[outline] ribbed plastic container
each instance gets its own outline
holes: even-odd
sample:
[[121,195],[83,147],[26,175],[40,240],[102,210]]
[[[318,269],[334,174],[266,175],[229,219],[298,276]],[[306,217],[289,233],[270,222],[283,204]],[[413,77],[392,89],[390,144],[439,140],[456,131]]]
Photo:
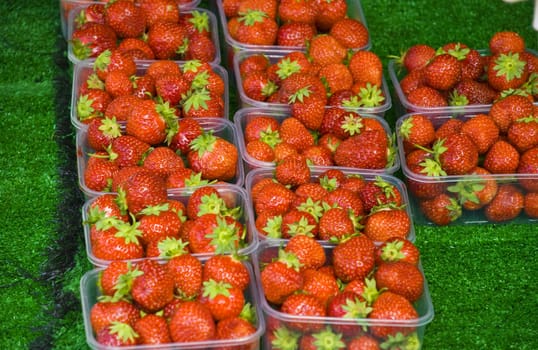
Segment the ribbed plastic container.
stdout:
[[[238,149],[238,160],[236,168],[236,175],[229,183],[239,186],[242,186],[244,182],[244,167],[241,158],[241,149],[239,145],[239,139],[234,125],[226,119],[222,118],[198,118],[197,120],[205,131],[213,131],[213,135],[220,137],[232,143]],[[87,167],[87,163],[90,156],[94,151],[88,144],[87,139],[87,127],[77,130],[76,140],[77,168],[78,172],[79,186],[87,199],[92,198],[104,193],[90,189],[86,184],[84,178],[84,173]]]
[[[241,62],[248,57],[255,55],[262,54],[266,56],[272,64],[277,62],[280,59],[285,56],[287,52],[283,51],[274,51],[270,52],[256,51],[248,50],[250,51],[240,51],[235,54],[233,62],[233,68],[237,90],[238,91],[241,102],[243,108],[250,107],[271,107],[284,108],[288,106],[287,104],[279,103],[272,103],[254,100],[246,95],[242,83],[242,79],[239,67]],[[390,92],[384,77],[382,83],[382,91],[385,98],[383,102],[380,106],[372,107],[358,107],[356,108],[346,107],[347,109],[355,111],[359,113],[364,113],[375,114],[380,116],[384,116],[385,112],[391,108],[392,102]]]
[[[252,107],[239,109],[234,116],[234,122],[238,135],[238,144],[240,148],[244,163],[246,173],[254,169],[265,167],[274,167],[275,163],[261,161],[256,159],[248,154],[246,147],[244,131],[248,122],[258,115],[269,116],[275,119],[280,123],[289,116],[289,109],[278,107]],[[356,170],[373,173],[378,173],[393,174],[400,168],[400,160],[398,156],[395,155],[393,163],[382,169],[370,169],[340,168],[350,170]],[[359,113],[364,118],[370,118],[379,121],[383,126],[389,138],[393,136],[389,125],[382,117],[371,114]],[[318,167],[322,168],[326,167]]]
[[[258,239],[255,233],[250,228],[253,217],[250,207],[248,197],[245,190],[241,187],[235,185],[219,184],[208,185],[215,188],[224,199],[228,208],[241,208],[240,217],[238,220],[246,229],[246,234],[243,242],[243,246],[238,250],[238,254],[243,255],[251,255],[256,248],[258,243]],[[94,253],[90,235],[91,235],[91,226],[87,221],[89,217],[89,210],[92,204],[98,197],[89,199],[85,202],[81,210],[85,240],[86,251],[88,260],[96,267],[105,267],[113,261],[107,260],[96,257]],[[190,196],[195,189],[186,189],[168,192],[168,198],[180,201],[186,206]],[[193,253],[192,255],[205,259],[215,253]],[[137,262],[146,258],[131,259],[128,261]],[[154,260],[163,260],[158,258],[150,258]]]
[[[383,174],[377,174],[367,173],[355,170],[351,170],[343,168],[334,167],[331,169],[340,169],[345,174],[349,176],[354,176],[358,175],[368,181],[375,181],[377,177],[391,184],[397,188],[401,195],[402,200],[402,204],[411,220],[409,232],[406,238],[414,243],[416,237],[412,212],[410,206],[408,193],[405,185],[403,181],[391,175]],[[259,232],[255,225],[256,214],[254,212],[252,196],[251,195],[252,189],[256,184],[264,179],[274,179],[274,169],[270,168],[259,168],[251,171],[246,175],[245,182],[245,187],[249,200],[248,202],[251,207],[250,210],[254,219],[251,223],[251,230],[257,234],[259,241],[271,241],[275,240]],[[315,182],[328,168],[316,168],[311,170],[311,182]]]
[[[211,35],[211,38],[215,46],[215,56],[213,60],[208,62],[217,65],[221,63],[221,53],[218,29],[217,19],[213,12],[206,9],[194,7],[190,8],[186,8],[180,7],[180,14],[187,14],[196,11],[204,13],[208,15]],[[69,10],[67,25],[67,30],[66,37],[68,41],[67,53],[69,61],[73,64],[75,64],[81,61],[78,57],[76,57],[73,51],[73,46],[70,40],[76,27],[76,23],[75,20],[80,11],[86,8],[93,1],[80,1],[83,3]],[[193,2],[198,3],[202,0],[196,0]]]
[[[73,125],[77,130],[82,128],[86,125],[78,119],[77,105],[80,95],[79,91],[81,87],[91,74],[94,73],[93,67],[94,63],[94,59],[88,59],[76,63],[73,70],[73,80],[71,97],[71,113],[70,117]],[[229,79],[227,71],[219,65],[215,64],[211,64],[212,70],[220,76],[224,83],[224,95],[222,96],[224,103],[224,108],[222,118],[227,119],[229,114]],[[136,63],[137,67],[137,76],[141,76],[145,74],[150,64],[156,61],[139,61]],[[177,61],[178,66],[183,67],[184,63]]]
[[[277,329],[285,328],[300,335],[308,334],[303,329],[314,328],[324,330],[328,328],[339,334],[338,327],[355,327],[357,336],[365,334],[371,335],[371,327],[397,327],[401,332],[410,333],[415,333],[419,344],[413,343],[413,349],[421,349],[425,335],[426,327],[434,319],[434,310],[426,279],[424,279],[424,289],[422,295],[413,305],[419,316],[417,319],[411,320],[397,321],[390,319],[378,319],[360,318],[350,319],[330,317],[297,316],[283,313],[265,299],[263,288],[261,284],[261,272],[266,264],[278,256],[278,250],[284,243],[276,241],[261,242],[253,258],[254,270],[258,284],[257,288],[262,311],[267,328],[262,347],[267,350],[278,348],[271,345],[271,334]],[[325,251],[330,265],[334,246],[324,245]],[[388,339],[377,339],[381,343]]]
[[[449,191],[447,187],[458,185],[469,188],[474,184],[482,185],[485,184],[484,176],[478,178],[478,175],[462,175],[430,176],[416,173],[411,171],[406,161],[406,154],[404,150],[403,139],[399,131],[403,122],[407,119],[416,114],[427,116],[432,122],[436,129],[447,121],[456,118],[463,121],[470,119],[480,113],[487,114],[490,109],[484,109],[471,112],[459,113],[454,113],[449,110],[432,112],[409,113],[402,116],[396,122],[396,132],[401,166],[404,180],[407,184],[409,197],[415,223],[419,224],[436,225],[425,216],[420,206],[421,199],[414,193],[413,187],[409,185],[409,181],[421,185],[430,185],[443,184],[445,188],[445,193],[455,198],[455,194]],[[512,184],[524,195],[528,193],[520,184],[521,180],[526,181],[530,180],[538,184],[538,174],[530,174],[516,173],[514,174],[493,174],[487,175],[487,179],[495,180],[498,186],[502,184]],[[493,223],[485,216],[484,211],[487,206],[474,210],[469,210],[462,207],[462,215],[456,220],[451,222],[450,225],[459,225]],[[511,220],[499,222],[495,220],[495,223],[538,223],[538,218],[532,218],[526,215],[523,209],[519,215]]]
[[[242,349],[257,350],[262,349],[260,340],[265,331],[265,325],[264,320],[261,316],[261,312],[258,299],[258,293],[254,277],[253,269],[250,263],[244,262],[247,268],[251,277],[251,281],[248,287],[244,293],[245,302],[248,302],[255,308],[257,316],[255,326],[256,332],[246,337],[238,339],[189,342],[180,343],[176,342],[156,345],[142,345],[121,347],[121,349],[132,350],[163,350],[196,349]],[[118,347],[105,346],[98,343],[90,322],[90,316],[91,308],[97,303],[101,293],[98,287],[99,276],[104,268],[99,268],[88,271],[84,274],[80,281],[80,292],[85,331],[87,343],[91,349],[107,350],[118,349]]]

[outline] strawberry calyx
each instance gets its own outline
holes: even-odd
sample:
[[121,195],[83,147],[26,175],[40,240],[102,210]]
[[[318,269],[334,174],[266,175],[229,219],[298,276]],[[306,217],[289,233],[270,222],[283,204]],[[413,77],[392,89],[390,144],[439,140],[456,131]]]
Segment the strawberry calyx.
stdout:
[[192,108],[198,111],[201,107],[205,110],[209,109],[208,108],[207,101],[211,100],[210,92],[205,88],[200,89],[189,92],[186,96],[183,96],[183,108],[186,113]]
[[469,104],[469,101],[466,95],[462,94],[461,94],[455,89],[449,93],[448,102],[450,106],[465,106]]
[[419,164],[422,168],[419,172],[427,176],[432,177],[446,176],[447,174],[442,168],[439,162],[435,160],[430,158],[426,158],[425,160],[419,163]]
[[357,295],[354,299],[347,299],[345,305],[341,306],[345,313],[343,317],[347,319],[351,319],[366,318],[373,308],[369,306],[367,301],[361,301]]
[[519,78],[523,75],[526,62],[519,57],[519,53],[515,53],[509,52],[510,53],[500,54],[499,57],[495,60],[495,64],[493,68],[496,73],[496,76],[500,77],[504,77],[508,82],[514,79]]
[[333,350],[346,348],[346,345],[342,339],[343,334],[333,332],[331,328],[328,325],[325,329],[319,332],[312,334],[312,336],[314,339],[313,343],[317,349],[322,350]]
[[237,238],[243,236],[237,233],[237,227],[235,223],[228,223],[224,217],[217,216],[217,225],[210,234],[206,235],[206,238],[211,239],[211,244],[215,249],[215,254],[229,254],[237,250],[236,244]]
[[456,220],[461,217],[462,213],[462,208],[461,206],[456,199],[451,197],[450,199],[450,203],[445,207],[449,212],[449,217],[451,222],[455,221]]
[[395,262],[404,259],[406,256],[402,251],[404,244],[404,242],[400,240],[395,240],[386,243],[381,249],[380,257],[383,261],[388,262]]
[[143,235],[142,231],[138,229],[140,223],[133,220],[133,223],[130,223],[122,221],[118,221],[114,226],[117,230],[115,237],[124,239],[126,244],[134,244],[138,245],[141,244],[138,238]]
[[255,308],[250,302],[246,302],[243,307],[241,313],[240,311],[239,317],[247,321],[252,324],[255,324],[257,319],[256,309]]
[[87,94],[86,94],[79,96],[76,107],[79,120],[83,121],[91,118],[100,116],[103,114],[101,113],[96,111],[92,106],[94,100],[90,98]]
[[508,96],[513,95],[517,95],[525,97],[529,97],[531,95],[529,91],[524,87],[523,86],[519,88],[511,88],[501,91],[497,100],[500,100]]
[[86,80],[86,83],[89,89],[95,89],[104,90],[105,86],[103,80],[100,79],[96,73],[91,73]]
[[[383,93],[379,86],[373,85],[369,82],[364,86],[359,88],[359,92],[357,94],[358,102],[358,107],[368,107],[368,108],[380,106],[385,100]],[[347,106],[348,101],[344,101],[342,105]]]
[[278,85],[274,82],[270,80],[262,87],[261,92],[263,96],[268,97],[274,94],[278,89]]
[[385,180],[380,176],[376,176],[374,181],[374,185],[379,189],[380,189],[385,196],[385,197],[390,198],[396,198],[395,188],[394,185]]
[[533,72],[529,74],[529,78],[527,80],[521,87],[524,91],[526,91],[531,95],[538,95],[538,73],[534,72]]
[[132,327],[132,326],[127,323],[116,321],[112,321],[109,327],[110,334],[116,335],[122,342],[127,343],[134,343],[139,336]]
[[297,90],[294,94],[290,95],[288,100],[288,104],[292,104],[297,102],[298,101],[302,103],[303,102],[305,97],[309,97],[311,93],[310,86],[306,86]]
[[288,232],[292,237],[296,235],[304,235],[310,237],[314,237],[314,234],[311,232],[315,229],[316,225],[310,225],[307,218],[303,216],[298,220],[300,221],[296,222],[293,223],[289,224],[288,223],[289,230]]
[[197,59],[194,59],[186,61],[183,65],[182,70],[183,74],[184,73],[188,72],[197,73],[203,65],[202,61],[201,61]]
[[107,296],[103,295],[98,298],[99,301],[108,302],[115,302],[124,299],[129,299],[129,297],[134,279],[144,274],[144,272],[132,266],[131,262],[127,262],[127,272],[118,276],[116,284],[114,286],[115,292],[113,296]]
[[76,28],[79,28],[83,26],[87,21],[86,13],[85,9],[81,9],[79,13],[75,16],[75,20],[74,21],[76,24]]
[[217,137],[213,135],[213,129],[208,131],[204,131],[191,142],[190,147],[192,151],[197,152],[199,157],[203,157],[206,152],[212,152],[215,146],[217,139]]
[[221,215],[226,214],[228,209],[223,199],[215,193],[212,193],[204,195],[200,198],[200,203],[198,209],[197,216],[201,216],[207,214],[212,214]]
[[292,61],[289,57],[285,57],[287,58],[284,58],[277,64],[278,68],[276,71],[276,73],[281,80],[283,80],[287,78],[293,74],[301,71],[301,65],[295,60]]
[[222,295],[228,297],[230,296],[230,290],[233,286],[231,284],[221,281],[217,281],[213,279],[208,280],[203,282],[202,295],[203,297],[207,297],[211,300],[215,299],[217,296]]
[[485,187],[485,180],[478,178],[477,179],[468,181],[462,181],[458,182],[454,185],[448,186],[447,189],[449,192],[457,194],[460,203],[462,204],[469,201],[476,204],[481,203],[477,195],[477,192],[482,191]]
[[538,116],[536,116],[530,115],[530,116],[518,118],[516,121],[516,122],[529,123],[538,123]]
[[121,136],[121,127],[119,123],[117,122],[116,117],[108,118],[110,117],[104,117],[101,122],[101,124],[98,128],[104,135],[111,138],[115,138]]
[[336,178],[327,176],[328,175],[324,175],[324,176],[319,178],[319,184],[325,189],[330,192],[336,190],[339,186],[338,180]]
[[71,41],[73,49],[73,53],[78,59],[83,60],[89,57],[90,57],[92,51],[89,45],[85,44],[79,39],[73,39]]
[[158,243],[158,249],[160,253],[158,258],[169,259],[186,254],[189,252],[187,248],[189,242],[183,242],[183,240],[172,237],[166,237]]
[[94,62],[93,67],[94,71],[99,71],[97,70],[105,71],[110,63],[112,54],[111,50],[107,49],[106,49],[97,56]]
[[140,215],[141,214],[145,216],[149,216],[151,215],[153,216],[157,216],[161,214],[161,213],[169,210],[169,205],[168,203],[165,203],[161,204],[150,206],[145,207],[144,209],[140,211]]
[[187,51],[189,47],[190,40],[187,37],[183,39],[183,41],[180,46],[176,49],[175,53],[181,56],[183,56]]
[[414,332],[406,336],[399,332],[394,335],[389,334],[384,342],[380,344],[380,349],[395,350],[403,350],[401,349],[410,350],[419,350],[421,347],[421,343],[417,333]]
[[298,272],[303,265],[295,253],[286,251],[284,249],[280,248],[278,251],[278,256],[277,260],[284,263],[287,267],[291,268]]
[[282,238],[281,230],[282,224],[282,217],[281,215],[277,215],[268,219],[265,226],[264,226],[262,230],[265,236],[269,238]]
[[189,188],[203,186],[215,183],[217,181],[215,180],[210,181],[208,180],[202,179],[202,175],[201,171],[196,173],[192,174],[187,178],[184,180],[185,186]]
[[265,21],[266,18],[270,18],[266,12],[259,10],[253,10],[251,9],[244,12],[239,13],[239,17],[238,19],[240,23],[241,21],[244,25],[251,26],[252,26],[257,23],[261,23]]
[[467,46],[460,44],[462,43],[456,43],[454,47],[451,48],[446,51],[442,50],[445,52],[456,58],[457,60],[461,61],[465,59],[470,52],[470,48],[466,47]]
[[271,343],[272,348],[276,349],[285,350],[294,350],[298,349],[299,345],[299,341],[301,334],[297,332],[291,330],[283,326],[281,326],[273,331],[273,339]]
[[199,33],[208,32],[210,31],[209,22],[209,17],[207,13],[195,10],[191,12],[192,17],[189,20],[189,21]]
[[392,167],[395,163],[397,155],[397,152],[396,135],[393,131],[388,139],[387,152],[387,162],[385,167],[388,168]]
[[360,133],[364,126],[362,117],[361,116],[357,114],[350,113],[344,117],[344,120],[340,127],[349,135],[352,136]]
[[265,143],[269,145],[271,148],[275,148],[274,147],[282,142],[282,139],[280,138],[280,134],[278,130],[272,130],[271,127],[266,127],[268,128],[260,132],[260,140]]
[[191,89],[196,90],[202,89],[207,87],[209,83],[209,72],[204,70],[205,71],[198,72],[193,79],[191,83]]

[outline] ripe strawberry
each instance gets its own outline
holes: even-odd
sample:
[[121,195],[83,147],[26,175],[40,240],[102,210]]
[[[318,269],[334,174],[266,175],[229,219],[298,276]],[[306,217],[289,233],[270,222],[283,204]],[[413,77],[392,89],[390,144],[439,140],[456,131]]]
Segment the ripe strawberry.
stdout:
[[[247,10],[246,12],[242,13],[238,19],[239,23],[235,32],[235,39],[240,42],[245,44],[260,45],[273,45],[276,41],[278,30],[278,25],[273,17],[272,19],[266,12],[258,10]],[[230,25],[230,20],[227,24]]]
[[130,77],[123,71],[119,70],[115,70],[108,73],[105,82],[105,90],[113,99],[125,95],[132,95],[134,91],[133,84]]
[[347,12],[348,6],[346,0],[316,0],[317,10],[315,21],[316,27],[321,31],[329,31],[333,25],[337,21],[347,16]]
[[334,37],[345,47],[349,49],[355,49],[362,48],[367,46],[369,41],[369,35],[367,27],[361,22],[355,19],[349,18],[342,18],[334,23],[330,30],[330,35]]
[[210,91],[205,88],[193,91],[184,101],[182,107],[183,117],[187,118],[212,117],[224,117],[223,113],[224,111],[224,101],[222,96]]
[[377,130],[360,132],[360,134],[352,136],[341,142],[334,155],[334,163],[338,166],[366,169],[384,169],[389,163],[388,155],[389,151],[388,144],[388,139],[385,132]]
[[276,41],[276,45],[281,46],[297,47],[302,48],[306,48],[307,44],[317,33],[316,28],[312,25],[307,23],[293,22],[289,22],[281,25],[278,29],[277,37]]
[[182,342],[205,341],[214,339],[216,332],[216,326],[210,311],[203,305],[199,302],[195,301],[187,301],[180,304],[172,315],[172,316],[169,322],[169,326],[171,337],[174,342]]
[[302,275],[299,271],[301,265],[297,257],[292,253],[280,249],[278,255],[278,259],[273,260],[266,265],[261,272],[260,277],[260,282],[263,289],[264,296],[269,302],[277,304],[282,304],[290,294],[291,295],[302,288],[304,280]]
[[295,197],[295,193],[282,184],[276,182],[272,182],[267,184],[261,189],[260,193],[253,197],[253,203],[256,216],[263,212],[266,212],[275,215],[285,214],[290,209]]
[[279,130],[279,122],[274,118],[270,116],[262,115],[257,115],[247,120],[244,130],[244,134],[245,142],[248,143],[255,140],[263,139],[265,135],[271,134]]
[[380,350],[381,348],[378,340],[375,338],[369,335],[361,335],[352,339],[348,342],[348,350]]
[[[309,131],[303,123],[297,119],[292,117],[288,117],[282,121],[279,130],[280,137],[283,145],[285,143],[293,146],[296,150],[301,151],[311,146],[315,143],[314,137]],[[278,159],[277,153],[277,149],[275,147],[275,158]]]
[[319,220],[319,238],[322,240],[333,240],[340,239],[355,233],[355,226],[352,217],[349,215],[347,210],[337,207],[335,208],[331,208],[325,211]]
[[435,56],[424,68],[423,74],[424,80],[427,85],[438,90],[448,90],[454,87],[461,79],[461,62],[459,62],[457,58],[449,54],[441,54]]
[[177,74],[181,75],[182,73],[181,67],[173,60],[162,59],[160,60],[156,60],[149,64],[146,71],[146,75],[148,75],[155,79],[161,75]]
[[524,204],[524,196],[520,188],[511,183],[506,183],[502,184],[499,184],[497,194],[489,204],[484,208],[484,213],[487,219],[492,222],[502,222],[511,220],[517,217],[522,212]]
[[138,335],[138,343],[143,345],[158,344],[165,344],[171,342],[171,340],[166,319],[164,317],[154,314],[147,314],[139,319],[134,325],[133,328]]
[[109,160],[105,152],[99,152],[90,156],[86,165],[86,168],[83,174],[84,182],[85,186],[91,190],[101,192],[109,192],[111,186],[112,178],[119,169],[117,165]]
[[104,23],[104,19],[105,5],[100,3],[98,4],[91,4],[84,8],[80,10],[79,14],[77,14],[74,20],[75,22],[75,28],[78,28],[88,22],[93,22]]
[[416,265],[418,264],[420,256],[420,252],[415,244],[405,238],[393,237],[386,240],[381,245],[376,247],[376,264],[380,265],[386,262],[392,262],[401,261]]
[[146,28],[146,18],[144,12],[141,7],[135,5],[133,1],[125,0],[118,0],[113,2],[112,2],[105,7],[105,23],[114,29],[119,38],[140,37],[144,32]]
[[416,146],[428,147],[435,139],[435,129],[433,123],[427,116],[420,114],[414,114],[404,120],[400,127],[399,132],[404,144],[405,149],[410,150]]
[[305,23],[312,25],[314,25],[317,11],[316,10],[316,5],[314,1],[306,0],[281,0],[278,9],[278,15],[281,22],[284,23],[294,22]]
[[165,266],[153,260],[143,260],[137,264],[137,268],[143,273],[135,278],[132,285],[131,294],[134,302],[145,312],[155,312],[161,309],[168,303],[174,299],[174,282],[171,276],[168,274]]
[[[233,317],[225,319],[218,322],[216,326],[216,339],[222,340],[227,339],[233,339],[246,338],[252,336],[256,331],[256,327],[246,319],[239,317]],[[247,349],[249,345],[248,344],[241,347],[234,346],[234,348],[238,348],[238,350]]]
[[350,71],[347,66],[342,63],[334,63],[321,67],[317,75],[327,84],[329,93],[334,93],[338,91],[351,89],[353,82],[353,77]]
[[363,232],[364,234],[374,241],[382,242],[392,237],[406,238],[410,230],[411,224],[411,219],[405,209],[393,209],[389,207],[381,207],[370,213],[366,220]]
[[[520,159],[519,164],[516,171],[519,174],[527,174],[538,175],[538,147],[534,147],[526,151],[521,155]],[[535,179],[524,177],[519,177],[519,183],[526,191],[531,192],[538,192],[538,181],[535,176]]]
[[156,95],[162,98],[163,102],[168,102],[170,106],[175,106],[179,104],[182,100],[185,95],[189,92],[190,87],[188,83],[184,78],[182,74],[164,74],[156,77],[154,81],[155,85]]
[[342,63],[346,56],[346,48],[336,40],[333,36],[326,34],[318,34],[311,39],[308,49],[308,55],[314,64],[322,66],[332,63]]
[[210,213],[220,215],[225,215],[228,208],[227,208],[223,198],[217,188],[209,186],[202,186],[204,187],[199,187],[194,190],[187,201],[186,210],[187,217],[190,219],[195,219],[202,215]]
[[[146,75],[135,77],[134,82],[134,89],[133,96],[139,99],[149,99],[156,95],[154,80],[152,76],[146,74]],[[158,60],[154,62],[159,62]]]
[[275,156],[274,151],[272,147],[266,143],[260,140],[255,140],[246,144],[246,153],[253,158],[259,161],[266,162],[272,162],[275,160]]
[[203,269],[202,264],[199,259],[188,253],[184,253],[171,258],[166,265],[167,273],[170,275],[174,282],[174,292],[183,300],[190,300],[197,297],[201,293],[203,278]]
[[113,49],[111,50],[106,50],[100,54],[95,60],[93,66],[95,72],[100,79],[105,82],[105,88],[106,86],[106,79],[109,73],[116,71],[122,71],[129,77],[133,76],[137,73],[137,69],[136,64],[133,58],[125,54],[121,51],[117,49]]
[[507,132],[507,138],[508,142],[514,146],[519,152],[524,152],[531,148],[538,146],[538,117],[532,117],[530,116],[525,118],[520,118],[512,122]]
[[373,85],[380,86],[382,85],[383,71],[381,60],[377,54],[369,51],[364,51],[360,50],[353,53],[349,61],[348,66],[355,82],[369,82]]
[[477,148],[470,137],[462,133],[449,135],[444,139],[436,141],[433,146],[434,153],[438,155],[439,162],[443,170],[449,175],[459,175],[466,174],[473,170],[478,164],[478,152]]
[[538,192],[527,192],[524,196],[524,207],[523,209],[526,215],[531,218],[538,218]]
[[107,149],[109,156],[120,168],[133,166],[137,166],[148,151],[151,146],[135,137],[130,135],[121,135],[113,140],[109,149]]
[[465,121],[461,128],[461,132],[467,135],[473,141],[477,148],[479,154],[483,154],[487,152],[492,145],[496,142],[499,137],[499,129],[491,117],[485,114],[479,114]]
[[178,121],[177,129],[171,139],[169,147],[175,151],[180,151],[182,155],[186,155],[189,151],[191,142],[203,133],[203,129],[199,122],[195,119],[189,118],[183,118]]
[[[286,314],[294,316],[298,318],[305,317],[325,317],[326,313],[325,306],[321,300],[312,295],[306,294],[291,294],[285,298],[280,308],[280,311]],[[313,332],[321,330],[323,327],[323,323],[317,323],[303,322],[297,321],[299,322],[290,322],[290,328],[303,332]]]
[[520,160],[520,156],[516,148],[508,142],[501,139],[495,142],[488,151],[485,156],[483,163],[483,167],[490,172],[496,174],[512,174],[516,172]]
[[127,179],[127,181],[119,186],[118,192],[124,192],[127,206],[130,212],[135,215],[139,213],[145,208],[149,206],[161,204],[167,201],[167,194],[166,185],[163,179],[157,175],[146,172],[137,172]]
[[[364,299],[352,291],[342,291],[332,298],[327,306],[327,316],[331,317],[347,319],[359,319],[366,318],[369,313],[372,309],[369,307]],[[361,326],[357,324],[334,323],[333,329],[347,337],[354,335],[361,332]]]
[[423,75],[423,69],[416,69],[409,72],[402,77],[399,83],[400,84],[400,88],[405,96],[409,95],[412,91],[419,87],[425,86]]
[[365,212],[370,212],[375,206],[388,204],[397,207],[401,206],[403,203],[402,195],[399,189],[393,184],[381,177],[376,177],[375,180],[367,181],[361,188],[358,193],[359,196],[363,203]]
[[518,95],[509,95],[505,97],[497,100],[492,105],[488,114],[496,123],[501,133],[506,133],[512,123],[521,118],[525,118],[531,116],[533,113],[532,103],[525,97]]
[[199,60],[203,62],[211,62],[215,59],[216,55],[216,47],[211,37],[205,34],[196,32],[189,35],[187,40],[186,45],[185,51],[183,57],[186,60]]
[[365,214],[364,205],[358,193],[352,191],[352,190],[344,188],[337,188],[329,192],[324,201],[331,206],[336,206],[345,210],[356,217],[360,217]]
[[449,135],[461,132],[461,128],[464,122],[460,119],[454,118],[449,118],[442,124],[436,129],[436,139],[444,139],[448,137]]
[[490,172],[484,168],[478,166],[471,172],[469,181],[461,181],[452,186],[448,186],[448,191],[457,194],[459,202],[460,202],[464,209],[471,210],[476,210],[481,208],[488,204],[493,199],[497,192],[498,188],[497,181],[492,177]]
[[231,180],[236,176],[238,157],[238,151],[235,145],[225,139],[215,135],[211,132],[204,132],[192,141],[190,146],[191,150],[187,155],[190,166],[195,172],[201,172],[203,178],[207,179],[225,181]]
[[234,317],[238,317],[243,309],[245,302],[242,290],[232,286],[230,284],[223,282],[219,282],[211,279],[203,282],[202,293],[198,298],[201,304],[205,305],[210,311],[214,319],[218,321],[228,318]]
[[88,22],[73,31],[71,38],[71,42],[73,46],[73,53],[75,57],[81,60],[89,58],[95,58],[104,51],[108,49],[116,48],[117,36],[114,30],[107,24],[95,22]]
[[[413,320],[418,318],[419,316],[411,303],[404,297],[386,290],[375,300],[372,306],[373,309],[367,318],[382,320],[382,319],[399,320]],[[377,337],[385,337],[399,333],[406,335],[411,334],[415,329],[415,327],[380,326],[372,326],[370,330],[373,335]]]
[[241,290],[246,290],[250,282],[250,276],[247,267],[242,262],[242,258],[232,255],[213,255],[204,263],[203,270],[203,280],[207,280],[211,279],[219,282],[223,282],[232,285],[232,286]]
[[525,44],[524,40],[518,33],[510,31],[500,31],[493,34],[489,41],[488,45],[490,50],[492,54],[514,52],[519,53],[525,51]]
[[86,94],[80,95],[78,96],[76,104],[76,111],[78,120],[84,123],[88,123],[92,118],[98,118],[102,117],[107,107],[112,100],[112,96],[104,90],[98,89],[89,89]]
[[377,287],[381,289],[385,288],[389,291],[403,296],[411,302],[414,302],[419,299],[423,292],[424,280],[422,273],[416,265],[401,261],[393,262],[381,264],[376,270],[374,274]]
[[142,233],[141,239],[142,243],[147,245],[151,241],[169,237],[179,238],[179,233],[182,222],[181,218],[174,212],[169,209],[168,202],[162,205],[146,207],[145,209],[140,212],[140,217],[138,220],[139,225],[138,228]]
[[92,306],[90,312],[90,321],[93,331],[97,333],[114,322],[118,322],[134,325],[140,317],[139,310],[131,303],[122,299],[117,301],[99,301]]
[[245,77],[250,74],[254,72],[260,72],[265,71],[269,67],[271,63],[267,55],[261,54],[253,54],[246,57],[239,62],[239,72],[241,77]]
[[445,193],[442,193],[432,198],[424,200],[420,202],[420,208],[425,217],[436,225],[442,226],[447,225],[461,217],[462,213],[462,208],[455,198],[450,196]]
[[362,279],[370,273],[374,266],[375,262],[375,246],[372,240],[363,235],[355,236],[338,244],[333,251],[333,263],[336,276],[344,282],[348,282],[354,279]]
[[240,246],[244,237],[245,227],[237,220],[230,216],[222,216],[210,213],[202,215],[197,218],[187,227],[186,231],[182,233],[189,244],[190,250],[194,253],[205,253],[228,254],[235,252]]
[[487,70],[487,79],[489,84],[498,91],[519,88],[527,79],[529,74],[528,69],[527,62],[521,58],[519,53],[513,52],[507,53],[499,53],[492,55],[488,63]]
[[155,145],[163,143],[167,137],[169,121],[174,118],[173,109],[167,108],[167,104],[161,105],[153,100],[142,100],[133,107],[126,124],[126,133],[133,136],[137,137],[138,139],[151,145]]
[[326,255],[323,246],[314,238],[307,235],[303,235],[299,234],[291,237],[284,248],[285,252],[292,253],[297,257],[301,265],[301,269],[317,269],[323,266],[326,261]]
[[443,107],[448,105],[446,98],[437,90],[428,86],[420,86],[413,90],[406,96],[409,104],[420,107]]
[[120,125],[115,118],[110,119],[106,117],[104,118],[94,118],[88,123],[87,136],[87,141],[89,146],[95,151],[103,151],[111,144],[113,139],[121,135]]
[[163,146],[159,146],[152,149],[146,156],[143,161],[142,166],[165,178],[169,176],[170,174],[183,168],[184,168],[184,163],[182,158],[170,148]]
[[408,72],[421,69],[425,67],[430,60],[435,56],[436,52],[434,48],[428,45],[424,44],[415,44],[407,49],[399,60]]
[[358,134],[364,130],[364,119],[357,113],[352,111],[348,111],[344,108],[326,108],[324,114],[323,119],[319,128],[319,132],[322,134],[331,134],[343,140],[351,136]]
[[109,325],[98,332],[95,336],[98,343],[104,346],[116,347],[127,346],[133,346],[137,344],[136,335],[131,325],[125,323],[119,322],[114,322]]
[[184,52],[185,48],[184,45],[187,35],[185,28],[178,23],[174,23],[162,21],[159,21],[150,27],[147,33],[147,42],[154,53],[156,59],[163,60],[170,60],[174,59]]
[[276,165],[275,170],[275,179],[283,185],[288,186],[295,187],[302,184],[310,182],[310,171],[305,157],[301,155],[291,155],[286,157],[280,162]]
[[117,194],[105,193],[107,194],[102,194],[95,198],[89,205],[87,223],[94,224],[102,219],[109,218],[114,218],[126,222],[129,220],[126,210],[124,210],[120,207]]
[[282,215],[281,234],[282,238],[288,238],[293,237],[297,235],[306,235],[311,237],[315,237],[317,235],[318,231],[317,219],[314,215],[308,212],[297,209],[292,209],[286,213]]
[[456,84],[449,97],[449,104],[453,106],[464,105],[473,105],[477,104],[479,105],[492,104],[496,96],[496,91],[489,86],[486,82],[482,82],[466,78],[462,78],[460,82]]
[[147,26],[150,27],[158,21],[163,21],[175,23],[179,22],[180,15],[179,8],[174,0],[138,0],[137,2],[144,14],[146,19]]
[[276,84],[273,82],[265,71],[260,71],[258,72],[253,72],[245,76],[242,81],[242,87],[244,92],[246,96],[254,100],[259,101],[265,101],[276,92],[278,88]]
[[303,283],[302,292],[309,294],[321,300],[324,305],[327,305],[329,301],[337,295],[339,291],[339,286],[336,277],[319,270],[311,269],[304,269],[303,272],[303,277],[304,281]]

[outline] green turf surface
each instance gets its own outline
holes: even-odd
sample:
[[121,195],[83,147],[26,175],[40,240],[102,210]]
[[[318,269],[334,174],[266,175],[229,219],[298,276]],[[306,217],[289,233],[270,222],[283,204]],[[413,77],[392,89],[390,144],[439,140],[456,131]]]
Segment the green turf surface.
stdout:
[[[85,257],[80,211],[83,199],[78,189],[75,163],[74,136],[69,119],[71,80],[65,42],[60,31],[58,0],[31,1],[0,1],[2,20],[0,27],[0,151],[0,221],[2,225],[0,247],[0,293],[0,349],[86,349],[78,288],[79,278],[91,267]],[[426,330],[424,349],[531,349],[537,346],[538,301],[536,248],[538,244],[538,227],[512,224],[445,227],[416,226],[417,243],[422,253],[424,270],[429,283],[436,316]],[[461,41],[472,47],[485,47],[490,36],[497,30],[515,30],[524,36],[529,48],[538,49],[538,38],[531,26],[533,6],[531,1],[510,5],[498,0],[415,1],[363,0],[362,4],[372,38],[372,49],[388,63],[388,55],[396,54],[413,44],[421,42],[436,46],[452,41]],[[393,109],[386,114],[392,124],[397,116]]]

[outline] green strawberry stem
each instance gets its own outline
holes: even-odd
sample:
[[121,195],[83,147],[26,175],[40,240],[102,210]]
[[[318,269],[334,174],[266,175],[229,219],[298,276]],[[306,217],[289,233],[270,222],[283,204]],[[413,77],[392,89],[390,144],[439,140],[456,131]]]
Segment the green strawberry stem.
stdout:
[[342,339],[343,334],[333,332],[331,328],[328,325],[325,329],[319,332],[312,335],[314,339],[313,343],[318,350],[333,350],[342,349],[346,348],[346,345]]

